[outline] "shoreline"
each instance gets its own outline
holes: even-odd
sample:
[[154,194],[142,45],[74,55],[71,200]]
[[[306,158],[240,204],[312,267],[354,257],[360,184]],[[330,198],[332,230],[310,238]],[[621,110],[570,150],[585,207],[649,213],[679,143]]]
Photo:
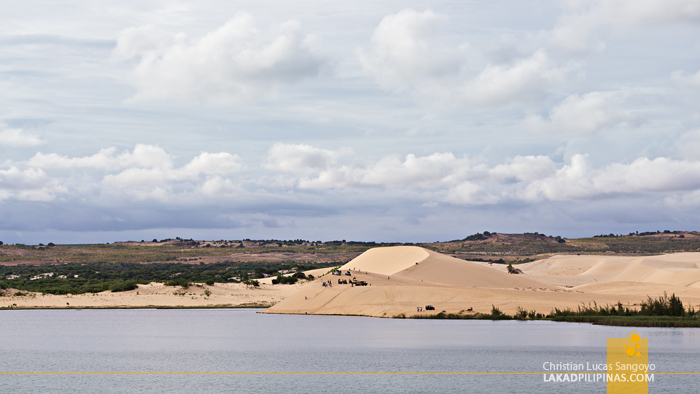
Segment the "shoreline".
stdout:
[[231,305],[223,304],[221,305],[191,306],[175,306],[165,305],[159,306],[155,305],[139,306],[54,306],[32,306],[0,307],[0,311],[7,310],[84,310],[88,309],[93,310],[109,310],[132,309],[216,309],[267,309],[273,305]]
[[[494,316],[479,314],[457,316],[452,314],[447,315],[438,313],[429,315],[393,316],[374,316],[351,314],[316,314],[312,316],[338,316],[392,319],[429,320],[460,320],[505,321],[531,322],[546,321],[561,323],[570,323],[627,327],[689,328],[700,328],[700,319],[695,318],[664,316],[583,316],[531,318],[522,319],[508,315]],[[263,310],[271,307],[273,305],[232,305],[185,306],[157,306],[153,305],[147,306],[87,306],[83,307],[71,306],[61,306],[51,307],[41,306],[9,307],[0,307],[0,311],[14,310],[18,311],[37,310],[128,310],[142,309],[147,310],[172,309],[258,309]],[[281,313],[291,315],[309,315],[297,313]]]

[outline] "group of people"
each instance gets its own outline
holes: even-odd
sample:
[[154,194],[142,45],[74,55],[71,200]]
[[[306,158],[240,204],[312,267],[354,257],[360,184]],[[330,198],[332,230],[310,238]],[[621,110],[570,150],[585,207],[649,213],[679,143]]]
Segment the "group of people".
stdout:
[[322,286],[325,287],[332,287],[332,283],[331,280],[326,281],[322,282]]

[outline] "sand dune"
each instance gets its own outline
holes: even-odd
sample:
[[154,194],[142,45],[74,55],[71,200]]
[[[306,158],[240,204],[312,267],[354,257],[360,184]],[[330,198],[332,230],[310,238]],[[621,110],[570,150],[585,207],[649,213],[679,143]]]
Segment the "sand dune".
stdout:
[[[493,304],[511,314],[518,306],[547,314],[555,307],[574,308],[583,303],[613,304],[619,301],[632,306],[649,296],[657,296],[665,292],[678,294],[687,304],[700,305],[700,252],[646,257],[592,256],[558,256],[517,266],[525,273],[516,275],[507,273],[504,266],[462,260],[417,247],[391,247],[371,249],[343,266],[343,270],[350,269],[353,277],[369,282],[371,286],[361,287],[337,284],[338,277],[326,276],[301,287],[298,291],[264,313],[346,314],[374,316],[390,316],[415,314],[418,307],[433,304],[439,312],[458,313],[471,308],[476,312],[489,312]],[[322,287],[322,282],[329,280],[333,286]]]
[[690,286],[700,281],[700,253],[679,253],[677,254],[633,258],[627,257],[581,256],[555,256],[549,259],[521,265],[520,267],[526,274],[534,279],[550,283],[575,286],[584,284],[606,282],[634,282],[651,283],[680,286]]
[[391,275],[409,268],[429,257],[428,251],[422,248],[413,246],[397,246],[395,247],[374,248],[365,252],[340,268],[343,270],[349,270],[366,272],[370,272],[383,275]]

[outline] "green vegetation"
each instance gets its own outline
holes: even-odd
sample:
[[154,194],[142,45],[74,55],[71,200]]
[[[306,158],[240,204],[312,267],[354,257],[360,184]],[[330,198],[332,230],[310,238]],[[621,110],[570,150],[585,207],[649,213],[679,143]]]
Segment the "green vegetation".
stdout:
[[249,287],[251,287],[256,288],[254,287],[259,287],[259,281],[255,280],[247,280],[242,282]]
[[[302,272],[297,272],[290,276],[284,276],[280,274],[276,277],[278,278],[272,280],[272,284],[295,284],[298,280],[303,279],[307,279],[307,276]],[[310,275],[311,279],[313,278],[312,274],[311,276]]]
[[95,293],[109,290],[116,292],[136,289],[138,285],[153,282],[160,282],[170,286],[179,286],[186,288],[193,283],[206,283],[210,285],[217,283],[240,283],[265,277],[278,275],[280,271],[296,273],[292,276],[297,280],[305,277],[301,271],[330,266],[338,266],[337,262],[313,264],[304,264],[286,261],[277,263],[267,262],[224,262],[208,264],[196,263],[154,263],[148,264],[126,263],[99,263],[85,264],[75,263],[7,266],[0,266],[0,288],[11,288],[26,291],[54,294],[79,294],[89,292]]
[[[518,307],[514,315],[505,314],[498,308],[492,305],[491,314],[465,314],[463,310],[457,314],[448,314],[444,311],[437,314],[419,314],[409,317],[416,319],[475,319],[498,320],[549,320],[561,322],[569,322],[590,323],[600,325],[652,327],[700,327],[700,312],[691,307],[685,308],[681,300],[674,294],[669,296],[665,294],[656,298],[649,297],[640,303],[640,309],[631,309],[620,304],[601,306],[596,305],[580,306],[576,310],[555,308],[549,315],[545,315]],[[399,318],[406,318],[403,314],[394,317]]]
[[[505,260],[488,259],[480,256],[534,256],[544,254],[606,254],[647,255],[678,252],[695,252],[700,251],[700,233],[696,232],[665,231],[633,233],[626,235],[602,235],[586,238],[566,239],[559,236],[545,235],[537,232],[520,234],[504,234],[492,232],[477,233],[460,240],[439,243],[419,244],[421,246],[444,253],[479,261],[488,261],[496,263],[505,263]],[[511,257],[510,262],[516,263]]]
[[350,253],[360,253],[372,247],[396,245],[371,242],[350,242],[332,241],[324,243],[299,240],[293,241],[272,240],[212,241],[206,242],[178,239],[153,240],[153,242],[76,245],[56,245],[52,243],[33,246],[21,244],[9,245],[0,245],[0,262],[42,261],[47,263],[68,262],[85,264],[106,262],[135,263],[165,262],[176,261],[183,262],[200,260],[204,257],[222,257],[238,254],[254,253],[259,254],[279,252],[292,253],[308,253],[322,257],[329,254]]

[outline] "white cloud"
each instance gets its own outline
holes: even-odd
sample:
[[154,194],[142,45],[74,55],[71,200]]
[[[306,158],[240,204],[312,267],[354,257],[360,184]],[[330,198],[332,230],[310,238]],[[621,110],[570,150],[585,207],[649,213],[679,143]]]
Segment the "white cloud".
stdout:
[[402,89],[412,85],[424,83],[426,78],[440,78],[457,74],[460,68],[463,47],[457,50],[443,47],[438,32],[441,26],[447,22],[447,16],[436,14],[430,10],[419,12],[409,9],[394,14],[385,16],[375,29],[371,40],[372,46],[369,51],[358,51],[359,58],[363,66],[377,81],[382,86],[391,88]]
[[596,0],[594,1],[571,1],[567,3],[568,8],[549,35],[550,41],[562,48],[575,52],[584,52],[594,50],[601,50],[605,48],[605,43],[596,38],[596,31],[602,28],[606,28],[616,31],[622,31],[680,24],[700,24],[700,3],[696,0],[620,0],[616,1]]
[[455,178],[460,178],[464,172],[469,170],[467,159],[457,159],[452,153],[436,153],[429,156],[419,157],[409,153],[403,161],[397,156],[389,156],[365,167],[353,167],[347,166],[335,167],[322,171],[315,177],[305,177],[299,180],[299,188],[306,189],[381,187],[396,188],[429,188],[452,182]]
[[137,144],[132,152],[126,151],[120,154],[116,154],[117,149],[113,147],[103,149],[94,155],[82,157],[73,157],[71,158],[53,153],[48,154],[44,154],[40,152],[34,155],[27,163],[29,166],[47,169],[60,168],[58,169],[88,168],[104,170],[116,170],[132,166],[150,168],[169,168],[173,165],[171,156],[165,152],[162,148],[150,145]]
[[276,84],[293,82],[317,75],[324,63],[323,59],[311,49],[313,36],[303,34],[299,23],[291,20],[281,24],[274,32],[264,33],[257,30],[250,14],[240,12],[222,26],[198,39],[193,39],[182,33],[171,35],[150,26],[126,29],[119,35],[118,43],[113,55],[117,59],[136,62],[133,72],[133,82],[139,90],[134,99],[190,99],[221,103],[245,103],[273,96]]
[[225,152],[215,153],[211,153],[203,152],[184,167],[183,171],[197,174],[202,173],[208,174],[225,175],[240,171],[245,167],[242,160],[239,156]]
[[465,181],[450,189],[443,200],[448,203],[459,205],[467,204],[472,205],[493,204],[498,203],[500,199],[499,196],[489,193],[483,186],[469,181]]
[[[440,200],[452,204],[493,204],[511,201],[537,202],[542,201],[573,201],[597,198],[614,198],[621,195],[662,194],[693,191],[700,188],[700,161],[676,160],[662,157],[654,159],[642,157],[630,163],[613,163],[601,168],[595,168],[590,165],[586,155],[576,154],[572,156],[569,163],[559,164],[546,156],[517,156],[493,167],[474,162],[467,158],[457,158],[451,153],[437,153],[427,156],[406,155],[404,159],[396,156],[383,157],[375,162],[359,166],[337,164],[333,161],[324,162],[320,165],[306,166],[307,174],[299,173],[291,175],[296,182],[286,182],[287,186],[302,189],[367,189],[421,190],[442,196]],[[306,145],[307,150],[315,149]]]
[[303,144],[276,144],[269,150],[267,158],[263,164],[263,167],[272,170],[290,172],[301,172],[323,170],[336,163],[339,158],[350,153],[350,149],[343,149],[335,151],[317,148]]
[[563,79],[564,70],[555,66],[551,61],[544,50],[538,50],[529,57],[518,59],[513,65],[495,64],[490,64],[475,78],[466,82],[461,93],[469,103],[479,106],[497,106],[519,101],[539,100],[546,96],[549,85]]
[[49,201],[54,200],[57,194],[66,192],[66,188],[54,180],[50,179],[42,170],[33,168],[23,170],[15,166],[11,166],[8,170],[0,170],[0,201],[8,199],[35,201]]
[[556,165],[548,156],[517,156],[503,164],[496,165],[488,173],[500,182],[507,182],[516,181],[520,182],[525,181],[529,182],[552,175],[556,172]]
[[523,190],[519,197],[527,201],[550,200],[574,200],[613,195],[630,195],[644,193],[668,193],[700,189],[700,161],[679,161],[661,157],[651,160],[647,158],[639,158],[628,164],[614,163],[598,170],[591,168],[587,161],[586,155],[577,154],[571,157],[571,163],[558,170],[555,175],[532,182]]
[[0,145],[5,145],[17,147],[28,147],[35,146],[46,143],[46,142],[36,135],[28,134],[21,129],[13,128],[9,128],[11,129],[6,129],[0,132]]
[[684,86],[688,86],[700,89],[700,71],[692,75],[688,75],[682,71],[674,71],[672,74],[672,79],[677,83]]
[[620,109],[628,94],[618,91],[612,92],[592,92],[581,95],[571,95],[550,110],[547,119],[540,116],[532,116],[526,119],[526,124],[535,131],[553,132],[567,134],[593,134],[604,128],[608,128],[634,121],[633,115],[628,111]]
[[208,176],[205,182],[202,183],[199,187],[199,191],[203,194],[209,196],[213,196],[222,195],[227,196],[234,195],[242,191],[241,189],[230,180],[219,176]]
[[448,22],[446,16],[436,14],[429,10],[422,12],[405,10],[398,13],[384,17],[375,30],[371,40],[371,49],[358,51],[358,56],[364,68],[382,87],[397,90],[408,90],[431,105],[490,107],[507,105],[516,102],[528,102],[541,99],[547,95],[550,86],[562,80],[565,70],[556,66],[542,48],[529,55],[521,56],[504,63],[487,64],[479,73],[470,75],[467,70],[466,44],[448,46],[446,37],[439,34],[440,27]]
[[[229,179],[220,177],[241,171],[246,168],[240,156],[225,152],[213,153],[203,152],[181,167],[174,167],[174,157],[160,147],[138,143],[133,150],[120,153],[114,147],[103,149],[91,156],[71,157],[51,153],[47,154],[38,153],[22,165],[29,167],[28,171],[35,171],[45,175],[44,170],[71,174],[63,180],[71,179],[72,169],[90,169],[92,175],[82,174],[82,186],[76,186],[88,190],[109,190],[110,194],[118,193],[135,196],[140,199],[154,199],[165,201],[172,199],[175,192],[181,193],[187,190],[197,190],[205,194],[215,194],[216,189],[229,194],[235,188]],[[202,182],[200,176],[206,175],[206,180]]]
[[[427,204],[443,203],[457,205],[506,204],[513,202],[537,203],[544,201],[582,201],[596,199],[618,199],[626,196],[655,195],[677,204],[692,200],[693,193],[700,191],[700,161],[641,157],[629,163],[613,163],[597,168],[591,165],[586,155],[574,154],[568,163],[557,163],[547,156],[518,156],[490,165],[446,152],[420,156],[410,154],[403,156],[389,155],[366,163],[342,164],[338,159],[349,152],[342,150],[328,150],[302,144],[275,144],[271,148],[259,174],[233,180],[227,176],[246,168],[239,156],[228,153],[202,153],[180,167],[172,166],[172,157],[161,148],[145,145],[138,146],[131,152],[118,153],[113,149],[105,149],[92,156],[74,158],[48,155],[36,156],[27,162],[5,163],[8,168],[0,171],[0,199],[33,200],[49,201],[60,195],[96,195],[111,199],[157,200],[162,203],[171,203],[242,196],[249,192],[242,185],[253,185],[257,192],[271,196],[311,190],[317,193],[335,189],[387,191],[402,193],[421,199]],[[61,165],[68,170],[92,165],[97,173],[68,174],[51,178],[41,169],[30,164]],[[156,160],[145,160],[148,152],[161,157]],[[679,193],[686,197],[673,199],[669,196]]]

